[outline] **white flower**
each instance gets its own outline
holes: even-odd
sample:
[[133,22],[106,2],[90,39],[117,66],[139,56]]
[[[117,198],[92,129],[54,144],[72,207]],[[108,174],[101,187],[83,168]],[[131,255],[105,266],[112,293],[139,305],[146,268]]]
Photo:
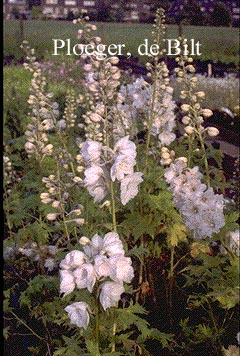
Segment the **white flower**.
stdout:
[[53,245],[49,245],[48,248],[48,250],[49,254],[54,255],[56,254],[57,250],[57,246]]
[[110,232],[106,234],[103,240],[103,244],[101,249],[101,253],[105,253],[109,256],[114,256],[112,255],[119,254],[124,255],[125,252],[124,251],[122,242],[120,239],[118,234],[114,232]]
[[121,182],[121,201],[123,205],[125,205],[133,198],[138,194],[138,185],[143,181],[142,177],[143,173],[139,172],[135,172],[135,173],[126,176]]
[[161,145],[165,145],[168,146],[176,139],[176,135],[173,133],[166,131],[158,135],[159,140],[161,144]]
[[85,254],[90,258],[92,258],[99,254],[102,248],[103,244],[103,239],[97,234],[95,234],[91,240],[89,244],[85,245],[83,249],[84,249]]
[[67,125],[65,120],[63,119],[62,119],[58,121],[57,122],[56,126],[61,130],[64,130],[66,128],[66,124]]
[[83,157],[86,164],[88,164],[94,162],[98,162],[100,159],[101,155],[102,147],[101,143],[94,141],[90,140],[86,140],[88,141],[84,142],[82,148],[81,153]]
[[110,276],[114,281],[119,282],[123,282],[130,283],[134,276],[134,270],[133,270],[131,258],[120,255],[115,255],[111,257],[110,256],[109,262],[111,267],[111,272]]
[[87,258],[83,252],[76,250],[72,250],[74,251],[69,252],[61,262],[60,264],[60,268],[67,270],[73,269],[79,267],[87,261]]
[[122,284],[120,283],[115,282],[111,282],[107,281],[108,282],[104,282],[101,287],[100,300],[101,305],[102,305],[104,310],[105,310],[110,307],[115,306],[116,302],[120,301],[121,295],[124,291],[124,288]]
[[108,192],[107,178],[103,170],[100,166],[94,164],[89,168],[86,169],[84,173],[85,175],[84,183],[87,188],[90,195],[94,197],[94,202],[99,202],[104,199]]
[[53,258],[47,258],[45,261],[44,267],[48,269],[48,271],[52,271],[53,270],[55,266],[55,262]]
[[96,281],[96,273],[92,264],[90,263],[86,263],[88,264],[84,264],[78,268],[73,272],[73,274],[75,278],[76,284],[79,289],[86,288],[88,289],[90,293],[92,292],[94,285]]
[[103,170],[100,166],[96,165],[92,165],[91,167],[86,169],[84,173],[85,176],[84,183],[87,186],[92,186],[97,184],[100,179],[104,174]]
[[81,328],[87,329],[87,327],[89,323],[89,315],[87,309],[89,309],[89,307],[87,303],[83,302],[76,302],[66,307],[64,310],[68,312],[68,315],[72,324],[76,325]]
[[95,258],[94,268],[97,275],[98,279],[102,277],[106,277],[110,276],[111,271],[111,267],[109,263],[109,259],[106,256],[102,255],[97,255]]
[[121,154],[117,156],[113,165],[111,168],[111,172],[110,173],[112,181],[115,181],[116,178],[119,182],[120,181],[124,178],[125,175],[132,174],[134,171],[134,167],[136,163],[136,161],[132,156],[128,156]]
[[64,296],[68,295],[70,293],[74,290],[75,286],[75,279],[72,272],[67,270],[60,270],[60,293],[64,293]]
[[106,196],[108,192],[108,190],[103,184],[101,185],[89,186],[87,187],[89,194],[93,197],[95,202],[101,202]]
[[136,152],[136,148],[135,143],[129,140],[129,136],[126,136],[118,140],[114,147],[114,150],[116,154],[120,155],[124,155],[130,158],[135,159],[137,154]]

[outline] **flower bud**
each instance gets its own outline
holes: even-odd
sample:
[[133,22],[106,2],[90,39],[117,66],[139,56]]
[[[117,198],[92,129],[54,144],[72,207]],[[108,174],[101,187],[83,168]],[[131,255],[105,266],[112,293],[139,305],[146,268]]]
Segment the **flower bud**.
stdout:
[[186,126],[184,129],[186,133],[190,135],[191,134],[193,133],[194,129],[192,126]]
[[41,193],[40,196],[41,199],[48,199],[49,197],[49,193]]
[[197,92],[194,94],[199,98],[204,98],[205,96],[205,92],[201,91]]
[[188,112],[190,109],[190,105],[187,104],[183,104],[182,106],[181,104],[181,108],[183,112]]
[[203,109],[202,111],[202,115],[207,118],[211,117],[213,114],[212,110],[208,109]]
[[119,63],[119,58],[117,57],[111,57],[109,60],[111,64],[115,65]]
[[58,208],[60,204],[60,201],[55,200],[54,202],[53,200],[52,207],[54,208]]
[[58,215],[57,213],[50,213],[48,214],[47,214],[46,218],[51,221],[57,220],[56,219]]
[[185,115],[182,119],[182,123],[186,125],[189,124],[190,120],[191,120],[190,117],[186,116]]
[[79,243],[83,246],[91,244],[90,243],[90,239],[84,236],[82,236],[79,241]]
[[163,160],[164,158],[165,160],[170,158],[170,154],[167,152],[163,152],[161,156],[162,156]]
[[92,69],[92,65],[90,64],[85,64],[84,66],[84,70],[88,72],[89,71]]
[[91,121],[96,122],[100,122],[102,119],[102,117],[96,113],[92,113],[89,118],[90,118]]
[[76,176],[73,178],[74,183],[78,183],[82,181],[82,179],[80,177]]
[[34,152],[36,148],[35,149],[35,145],[30,142],[26,142],[25,145],[25,150],[29,153],[33,153]]
[[208,127],[207,130],[208,135],[212,137],[217,136],[219,134],[219,130],[217,128],[213,127]]

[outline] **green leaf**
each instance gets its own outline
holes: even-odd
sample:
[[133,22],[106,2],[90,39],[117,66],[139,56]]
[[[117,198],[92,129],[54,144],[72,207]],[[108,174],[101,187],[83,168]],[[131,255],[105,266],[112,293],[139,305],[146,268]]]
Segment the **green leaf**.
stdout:
[[88,340],[90,339],[86,340],[86,346],[88,351],[90,352],[91,356],[100,356],[99,349],[99,348],[95,341],[93,340]]
[[168,236],[169,240],[171,246],[177,246],[179,241],[186,240],[186,229],[185,225],[176,223],[175,224],[168,228],[167,231]]
[[129,256],[135,256],[141,260],[143,259],[143,256],[148,254],[148,249],[144,247],[139,246],[141,247],[134,246],[131,250],[128,251],[126,255]]
[[7,340],[10,334],[9,329],[10,331],[10,326],[8,326],[4,328],[3,331],[3,335],[5,340]]

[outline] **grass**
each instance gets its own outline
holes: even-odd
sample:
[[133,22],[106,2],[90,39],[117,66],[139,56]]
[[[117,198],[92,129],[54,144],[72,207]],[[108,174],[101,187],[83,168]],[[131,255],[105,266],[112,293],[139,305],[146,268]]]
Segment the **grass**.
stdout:
[[[226,63],[233,63],[238,64],[238,55],[239,51],[238,32],[238,28],[217,27],[186,26],[184,29],[184,34],[186,38],[193,38],[202,44],[201,50],[202,54],[199,59],[206,60],[210,60],[215,62],[220,61]],[[53,38],[57,38],[65,40],[69,37],[73,45],[79,42],[76,38],[77,27],[70,22],[62,21],[51,21],[29,20],[24,22],[24,33],[25,39],[29,41],[31,47],[36,49],[36,52],[39,57],[52,57],[53,49]],[[96,33],[102,38],[102,42],[107,44],[114,43],[119,44],[123,43],[127,46],[123,53],[126,54],[128,50],[135,57],[139,57],[137,50],[139,46],[146,37],[151,45],[151,36],[152,26],[148,24],[118,23],[97,23],[98,29]],[[20,47],[21,42],[20,35],[20,24],[18,20],[8,20],[4,22],[4,56],[14,55],[17,60],[23,55],[22,51]],[[168,25],[167,38],[178,38],[178,29],[176,25]],[[140,56],[140,62],[147,62],[147,56]]]

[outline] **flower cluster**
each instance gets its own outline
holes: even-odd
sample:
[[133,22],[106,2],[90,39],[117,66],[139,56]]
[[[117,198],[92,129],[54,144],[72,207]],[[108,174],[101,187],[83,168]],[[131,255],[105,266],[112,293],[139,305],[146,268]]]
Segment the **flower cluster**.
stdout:
[[166,166],[170,164],[174,160],[175,156],[175,151],[173,150],[170,151],[167,147],[163,146],[161,149],[161,157],[160,164],[162,165],[166,165]]
[[204,176],[200,173],[198,165],[193,168],[187,168],[187,159],[184,157],[179,158],[166,169],[165,176],[166,180],[170,185],[170,189],[173,193],[176,206],[179,210],[183,217],[187,227],[194,232],[194,237],[199,238],[211,237],[212,234],[219,232],[220,228],[225,224],[223,212],[225,201],[222,195],[214,194],[213,188],[208,188],[205,184],[201,183],[201,178]]
[[[60,264],[61,271],[60,272],[61,279],[60,288],[60,292],[66,295],[70,293],[76,288],[82,289],[86,288],[91,294],[95,285],[99,296],[99,300],[104,310],[114,306],[120,299],[121,295],[124,291],[123,282],[130,283],[134,276],[131,258],[125,256],[123,245],[117,233],[113,232],[109,232],[102,238],[97,234],[90,240],[86,237],[81,237],[79,242],[83,247],[83,252],[78,250],[74,250],[68,253],[65,258]],[[82,302],[78,302],[64,308],[69,314],[70,322],[86,329],[89,322],[89,317],[87,311],[91,309],[86,303]]]
[[[177,82],[184,83],[185,87],[183,88],[186,90],[181,90],[180,94],[180,98],[187,101],[181,105],[181,109],[183,114],[182,121],[184,125],[185,136],[195,136],[201,141],[204,139],[206,134],[212,137],[216,137],[219,133],[218,129],[214,127],[208,127],[204,128],[203,124],[205,119],[211,117],[213,114],[212,110],[202,107],[202,103],[205,99],[205,92],[201,91],[197,91],[196,88],[198,81],[198,77],[193,75],[196,70],[192,64],[193,58],[186,56],[182,56],[175,59],[179,62],[179,67],[174,69],[177,75]],[[183,45],[187,47],[187,39],[181,39]]]
[[73,90],[68,90],[67,94],[66,95],[66,106],[65,106],[63,118],[57,122],[57,126],[61,129],[70,128],[70,127],[74,127],[77,116],[76,113],[76,101],[75,96]]
[[102,151],[103,147],[101,143],[97,142],[98,141],[86,140],[82,146],[81,154],[84,160],[86,167],[87,167],[84,172],[85,177],[84,179],[84,183],[90,195],[93,197],[95,202],[101,202],[107,194],[109,190],[109,176],[107,171],[102,160]]
[[136,164],[136,147],[134,143],[129,140],[129,135],[118,140],[114,147],[114,154],[115,152],[114,162],[111,168],[110,174],[112,181],[118,180],[120,182],[121,196],[121,201],[124,206],[133,198],[138,194],[138,185],[143,181],[142,177],[143,173],[139,172],[134,172],[134,167]]
[[[48,191],[40,194],[41,202],[44,204],[51,204],[55,211],[47,214],[46,218],[50,221],[54,221],[60,216],[64,219],[66,223],[71,223],[69,222],[76,223],[77,225],[81,225],[84,223],[84,219],[79,217],[82,213],[83,208],[80,204],[74,209],[69,212],[67,212],[68,205],[70,196],[69,197],[68,188],[73,184],[68,182],[66,183],[63,181],[58,179],[56,175],[51,174],[49,177],[43,177],[42,180],[48,190]],[[66,216],[68,219],[66,220]]]
[[5,261],[10,260],[14,257],[20,253],[20,254],[29,258],[33,261],[36,262],[41,262],[45,268],[47,268],[48,271],[52,271],[57,266],[56,262],[54,258],[57,252],[57,247],[54,245],[40,245],[38,246],[36,242],[28,242],[23,245],[23,247],[19,247],[18,245],[10,246],[5,249],[3,255]]
[[42,160],[46,156],[52,154],[53,149],[53,145],[48,143],[48,139],[47,132],[53,129],[56,123],[56,120],[59,114],[58,106],[59,106],[57,102],[52,102],[51,99],[53,95],[45,92],[46,82],[46,78],[42,76],[42,72],[34,55],[34,50],[31,50],[27,45],[25,49],[28,55],[28,63],[25,63],[25,68],[33,73],[31,83],[31,92],[28,101],[31,111],[29,115],[31,118],[31,123],[28,124],[25,133],[26,138],[25,149],[30,156],[34,155],[37,160]]
[[10,187],[14,182],[19,181],[22,179],[18,177],[16,172],[13,168],[13,165],[11,161],[7,152],[4,152],[3,159],[3,170],[4,184],[6,188],[7,186],[7,191],[9,194],[11,190]]
[[[119,93],[120,94],[119,99],[120,102],[115,110],[118,115],[125,131],[130,134],[131,137],[135,135],[143,129],[142,124],[145,128],[149,128],[149,123],[151,127],[151,134],[158,137],[159,145],[169,145],[176,137],[174,133],[172,132],[175,126],[175,119],[174,110],[176,106],[172,98],[173,90],[169,85],[168,70],[165,64],[162,63],[158,65],[157,72],[158,73],[157,84],[154,88],[142,78],[138,78],[132,83],[121,87]],[[153,70],[149,62],[148,68]]]
[[99,202],[105,198],[111,188],[109,188],[110,178],[113,182],[116,180],[120,182],[121,198],[122,205],[125,205],[138,194],[138,185],[143,181],[141,172],[134,172],[134,167],[136,164],[136,147],[133,142],[129,140],[129,136],[125,136],[117,141],[113,150],[96,141],[87,140],[82,147],[81,153],[87,168],[84,173],[85,176],[84,183],[87,188],[90,195],[94,197],[94,201]]
[[[233,118],[235,111],[237,114],[237,108],[239,111],[239,80],[235,74],[227,74],[225,73],[224,77],[212,77],[195,73],[195,77],[197,78],[196,89],[199,92],[205,92],[205,102],[206,106],[215,109],[223,111],[228,114],[229,118]],[[182,89],[178,83],[173,77],[171,84],[174,88],[174,97],[178,98]]]

